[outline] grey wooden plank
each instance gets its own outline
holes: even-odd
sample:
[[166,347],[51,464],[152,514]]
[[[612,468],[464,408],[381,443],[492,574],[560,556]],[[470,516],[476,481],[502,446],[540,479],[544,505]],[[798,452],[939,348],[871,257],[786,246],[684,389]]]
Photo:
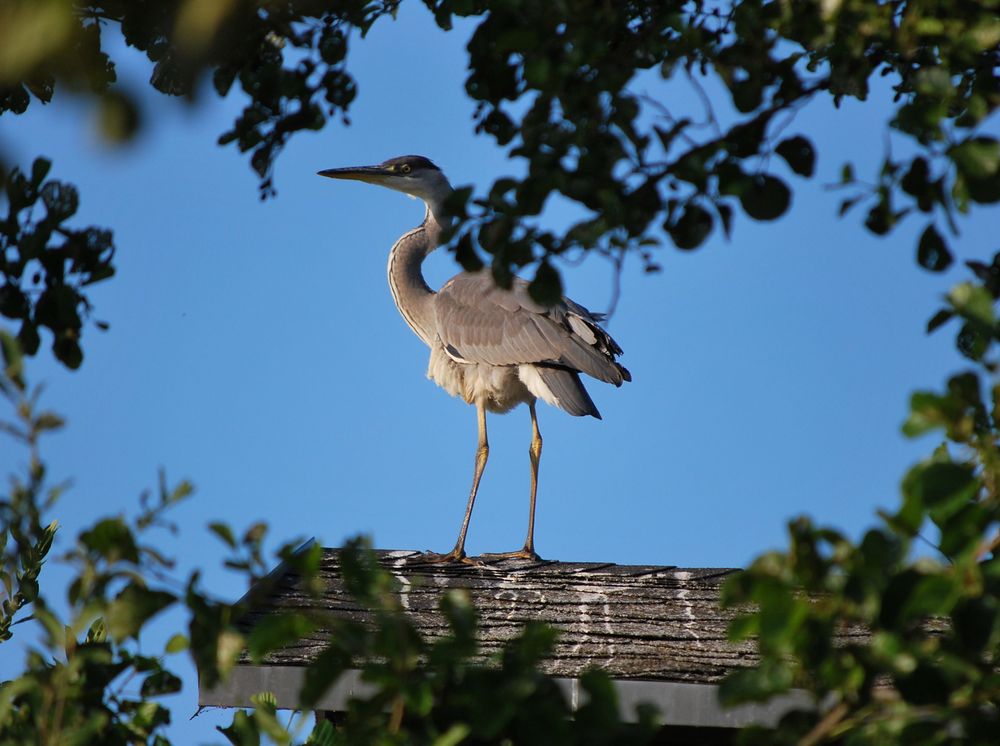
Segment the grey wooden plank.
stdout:
[[[795,692],[774,699],[765,705],[748,705],[724,709],[717,701],[718,686],[683,682],[619,681],[614,683],[619,701],[619,713],[626,722],[635,722],[636,707],[641,704],[651,704],[656,708],[664,725],[678,726],[737,728],[752,724],[772,726],[790,709],[811,707],[811,699],[803,692]],[[239,666],[226,682],[211,689],[202,689],[199,693],[199,707],[251,707],[253,695],[266,691],[274,695],[279,709],[300,709],[298,695],[304,678],[305,668],[292,666]],[[359,671],[346,671],[315,705],[315,710],[344,711],[350,698],[371,694],[371,686],[362,681]],[[560,677],[555,680],[565,695],[568,707],[574,710],[586,703],[586,694],[575,677]]]

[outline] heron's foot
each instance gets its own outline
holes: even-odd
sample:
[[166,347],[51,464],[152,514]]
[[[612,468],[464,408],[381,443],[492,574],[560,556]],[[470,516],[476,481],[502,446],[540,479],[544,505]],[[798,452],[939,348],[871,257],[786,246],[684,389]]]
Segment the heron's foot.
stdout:
[[525,547],[520,550],[516,551],[500,553],[485,553],[479,556],[492,560],[501,559],[522,559],[534,561],[542,561],[542,558],[531,548]]
[[457,563],[476,566],[480,566],[481,563],[467,556],[464,551],[456,548],[447,553],[443,554],[429,551],[425,552],[414,558],[411,561],[422,564],[436,564]]

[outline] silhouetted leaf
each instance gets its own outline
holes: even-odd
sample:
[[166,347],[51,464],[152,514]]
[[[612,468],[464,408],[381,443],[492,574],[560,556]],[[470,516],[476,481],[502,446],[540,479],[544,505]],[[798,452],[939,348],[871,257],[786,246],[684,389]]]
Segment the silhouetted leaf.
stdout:
[[43,157],[39,157],[34,160],[32,167],[32,173],[31,180],[32,186],[36,189],[40,188],[51,168],[51,161]]
[[749,216],[757,220],[764,221],[775,220],[786,212],[791,202],[791,194],[787,186],[779,178],[765,174],[761,174],[752,178],[752,186],[740,195],[740,200],[744,210]]
[[679,249],[688,250],[696,248],[702,244],[711,232],[713,225],[713,218],[707,210],[695,203],[690,203],[684,207],[683,213],[673,225],[666,226],[673,242]]
[[141,696],[146,697],[160,696],[175,693],[181,691],[182,687],[182,683],[180,678],[168,671],[164,670],[159,670],[144,679],[140,690]]
[[776,147],[775,152],[783,158],[794,172],[805,177],[812,177],[815,167],[815,151],[810,141],[803,136],[795,136],[784,140]]
[[933,223],[928,225],[920,237],[918,245],[917,258],[919,264],[926,269],[933,272],[941,272],[947,269],[953,262],[953,257],[944,240]]
[[954,317],[954,313],[952,311],[945,309],[940,309],[927,323],[927,333],[931,333]]
[[79,198],[77,189],[73,185],[55,181],[49,181],[40,189],[40,196],[50,216],[58,222],[63,220],[75,214],[79,206]]
[[484,264],[481,258],[474,247],[471,234],[465,232],[459,238],[455,245],[456,255],[456,259],[465,271],[470,272],[476,272],[483,268]]

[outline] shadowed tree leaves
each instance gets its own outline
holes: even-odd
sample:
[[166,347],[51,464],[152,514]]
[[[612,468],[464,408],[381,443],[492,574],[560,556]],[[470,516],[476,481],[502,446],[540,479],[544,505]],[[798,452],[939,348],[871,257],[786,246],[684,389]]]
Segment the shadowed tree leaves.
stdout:
[[54,180],[46,180],[51,164],[40,157],[33,164],[30,177],[16,167],[5,175],[0,207],[6,202],[6,218],[0,221],[0,267],[3,283],[0,287],[0,314],[19,325],[17,336],[22,350],[29,355],[35,354],[41,342],[39,331],[42,327],[51,333],[53,354],[67,367],[78,368],[83,358],[80,341],[91,307],[85,288],[114,276],[114,247],[112,232],[94,227],[74,229],[63,224],[79,210],[79,194],[73,185]]
[[[1000,386],[996,382],[995,345],[1000,339],[994,307],[998,296],[999,254],[991,264],[969,263],[976,279],[958,285],[948,296],[949,307],[937,313],[930,324],[938,329],[952,318],[962,319],[955,345],[976,363],[976,369],[952,375],[943,391],[915,392],[903,433],[912,438],[939,431],[947,440],[907,472],[900,487],[902,501],[895,512],[879,511],[884,524],[869,530],[858,543],[801,517],[789,524],[790,548],[759,557],[748,570],[725,587],[726,603],[757,606],[730,627],[730,636],[738,641],[757,636],[761,664],[729,676],[721,688],[724,702],[762,701],[795,688],[808,691],[815,706],[785,715],[776,732],[744,732],[746,743],[950,743],[991,744],[1000,728],[1000,683],[995,670],[1000,651],[1000,447]],[[857,629],[857,640],[834,649],[831,630]],[[911,551],[916,538],[935,545],[937,554]],[[974,334],[975,355],[968,354],[969,334]]]
[[[729,234],[734,207],[757,220],[775,220],[792,204],[790,186],[769,170],[776,154],[798,177],[812,177],[818,154],[805,134],[779,138],[804,103],[818,97],[867,99],[873,74],[890,79],[896,98],[891,126],[917,149],[909,165],[894,163],[889,152],[873,168],[874,183],[848,179],[858,193],[841,204],[867,202],[864,225],[876,235],[887,235],[915,209],[957,232],[956,218],[976,204],[1000,201],[1000,146],[982,131],[1000,104],[1000,24],[990,3],[865,3],[693,2],[682,5],[639,2],[584,4],[511,0],[498,6],[460,0],[424,0],[442,29],[451,29],[456,16],[472,23],[465,91],[476,103],[474,126],[527,165],[522,178],[503,177],[471,206],[453,239],[457,257],[467,267],[475,267],[480,245],[491,257],[493,276],[506,285],[516,270],[577,249],[617,256],[634,250],[652,267],[653,247],[668,240],[684,250],[703,245],[717,223]],[[211,78],[216,96],[238,95],[244,109],[218,141],[246,152],[264,197],[274,193],[274,163],[291,136],[345,116],[359,90],[348,68],[350,46],[397,8],[397,2],[298,0],[280,3],[210,2],[50,2],[17,5],[0,30],[0,110],[14,114],[64,88],[97,98],[105,134],[113,140],[128,139],[143,122],[132,97],[117,82],[108,36],[118,34],[147,57],[155,90],[195,101],[201,79]],[[61,310],[70,303],[85,311],[87,299],[53,295],[54,353],[70,367],[80,364],[79,330]],[[541,227],[543,208],[555,194],[576,202],[586,215],[562,234]],[[639,75],[692,87],[704,111],[677,111],[665,89],[639,95]],[[943,268],[947,245],[928,234],[916,254],[924,267]],[[7,317],[24,315],[23,288],[5,289],[0,305]],[[21,332],[21,343],[29,353],[39,345],[38,323],[26,323]],[[715,80],[730,100],[714,102],[706,92]],[[45,44],[19,43],[41,28]],[[33,239],[18,234],[11,245]],[[676,215],[672,205],[690,206]]]

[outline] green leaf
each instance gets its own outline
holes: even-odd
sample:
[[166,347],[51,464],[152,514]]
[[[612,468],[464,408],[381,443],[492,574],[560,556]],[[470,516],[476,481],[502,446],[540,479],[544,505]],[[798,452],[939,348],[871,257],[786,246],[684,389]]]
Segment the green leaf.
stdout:
[[170,637],[165,646],[165,652],[169,654],[173,654],[181,652],[188,649],[190,644],[188,639],[184,634],[176,633]]
[[100,133],[110,143],[121,144],[131,140],[136,134],[140,125],[140,114],[136,103],[128,96],[118,90],[108,90],[101,98],[98,118]]
[[3,356],[5,369],[3,374],[12,381],[18,388],[23,390],[25,383],[23,377],[23,371],[24,367],[21,349],[17,339],[4,330],[0,330],[0,350]]
[[56,430],[61,428],[65,425],[65,421],[60,417],[54,413],[50,412],[42,412],[35,418],[35,427],[39,432],[49,430]]
[[987,596],[979,598],[967,598],[958,602],[951,613],[952,623],[956,632],[955,640],[978,658],[982,658],[990,647],[995,647],[1000,639],[1000,601],[994,597]]
[[106,641],[107,637],[107,626],[104,617],[99,617],[93,622],[89,628],[85,639],[87,643],[102,643]]
[[767,174],[760,174],[752,178],[752,186],[740,195],[740,200],[744,210],[749,216],[757,220],[766,221],[775,220],[785,213],[791,204],[791,192],[781,179]]
[[949,462],[924,462],[911,469],[902,482],[902,490],[905,495],[921,502],[936,519],[947,516],[963,507],[973,500],[981,488],[981,484],[972,465]]
[[133,728],[137,728],[141,733],[148,734],[155,729],[170,722],[170,713],[164,706],[152,701],[139,702],[136,708],[135,713],[130,724]]
[[231,630],[221,630],[215,640],[215,665],[220,675],[224,677],[232,670],[236,663],[239,653],[244,649],[244,637],[238,632]]
[[793,677],[788,665],[766,658],[760,662],[756,668],[738,669],[730,673],[721,683],[718,694],[719,701],[724,707],[750,702],[760,702],[768,700],[776,694],[784,693],[792,687]]
[[263,522],[259,521],[250,525],[244,533],[242,539],[242,543],[247,546],[259,545],[263,540],[266,535],[269,526]]
[[331,643],[327,648],[320,652],[308,666],[304,675],[302,688],[299,694],[302,706],[307,707],[316,704],[329,688],[334,684],[344,671],[352,665],[351,656],[338,646]]
[[973,137],[949,149],[948,154],[961,172],[970,179],[977,180],[987,179],[997,173],[1000,163],[1000,143],[992,137]]
[[954,577],[942,574],[922,572],[916,569],[909,569],[892,578],[883,596],[883,604],[880,614],[881,622],[891,628],[902,628],[930,616],[947,615],[960,595],[960,589]]
[[1000,170],[989,178],[977,179],[972,177],[956,178],[955,189],[963,188],[971,199],[981,204],[994,204],[1000,201]]
[[477,617],[475,605],[471,601],[467,591],[458,589],[453,589],[446,592],[442,597],[440,605],[442,613],[448,623],[450,631],[455,640],[474,645],[477,626]]
[[809,140],[801,136],[795,136],[784,140],[776,147],[775,152],[782,157],[796,174],[809,178],[814,174],[816,156],[814,148]]
[[91,529],[81,534],[80,540],[87,549],[97,554],[110,562],[123,561],[134,563],[138,563],[139,559],[138,550],[132,533],[122,518],[110,518],[102,520]]
[[142,628],[151,617],[167,608],[177,600],[172,593],[151,589],[134,582],[124,588],[108,606],[105,615],[109,635],[115,640],[120,642],[128,637],[137,637]]
[[[433,742],[433,746],[456,746],[468,737],[471,733],[471,729],[466,723],[455,723],[443,734],[437,737]],[[328,721],[324,721],[328,725]]]
[[977,322],[992,328],[996,322],[993,297],[986,288],[969,282],[958,284],[949,294],[948,298],[956,312],[968,320]]
[[307,636],[317,628],[317,622],[300,613],[288,612],[283,612],[268,615],[262,618],[251,631],[247,639],[247,649],[254,662],[260,662],[267,654],[292,644]]
[[334,746],[336,742],[336,733],[333,725],[329,720],[317,718],[317,722],[306,743],[306,746]]
[[218,537],[228,546],[233,549],[237,548],[237,541],[231,527],[227,524],[220,522],[211,522],[208,526],[209,530]]
[[216,726],[217,730],[227,738],[233,746],[260,746],[261,741],[258,727],[252,718],[244,710],[238,710],[233,717],[232,723],[228,727]]

